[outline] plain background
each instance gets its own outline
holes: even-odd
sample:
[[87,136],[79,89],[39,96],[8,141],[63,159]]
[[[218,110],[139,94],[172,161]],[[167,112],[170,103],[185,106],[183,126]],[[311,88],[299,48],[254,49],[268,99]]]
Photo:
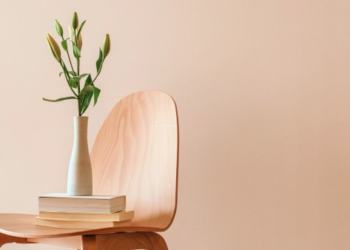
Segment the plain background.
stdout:
[[[88,110],[90,148],[103,121],[116,102],[128,94],[143,90],[159,90],[169,93],[177,101],[180,124],[180,163],[178,211],[174,223],[168,231],[162,234],[171,250],[210,249],[259,250],[344,250],[350,247],[350,2],[346,0],[137,0],[62,1],[33,0],[20,1],[0,0],[0,108],[0,213],[37,213],[37,195],[52,192],[65,192],[67,172],[73,140],[73,117],[76,113],[76,102],[46,103],[41,98],[56,98],[71,95],[63,78],[57,77],[61,69],[48,50],[44,37],[48,32],[58,40],[53,24],[54,19],[59,20],[66,32],[74,11],[78,12],[80,21],[88,19],[83,31],[82,72],[95,73],[95,63],[106,32],[110,34],[112,47],[96,85],[102,90],[98,104]],[[41,245],[24,246],[9,244],[2,249],[62,249]]]

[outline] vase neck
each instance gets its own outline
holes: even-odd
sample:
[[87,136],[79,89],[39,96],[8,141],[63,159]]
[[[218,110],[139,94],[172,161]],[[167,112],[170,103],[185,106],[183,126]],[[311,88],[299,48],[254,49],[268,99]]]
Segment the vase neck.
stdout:
[[80,116],[82,117],[75,117],[73,118],[74,122],[74,136],[75,140],[82,141],[86,141],[87,143],[88,121],[88,117],[84,116]]

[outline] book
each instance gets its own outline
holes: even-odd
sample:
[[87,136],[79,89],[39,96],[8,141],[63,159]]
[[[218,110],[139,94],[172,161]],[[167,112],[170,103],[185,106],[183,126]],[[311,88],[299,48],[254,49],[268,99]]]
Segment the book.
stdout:
[[58,212],[54,212],[40,211],[38,216],[40,219],[53,220],[75,221],[93,221],[91,222],[98,221],[102,222],[105,221],[112,221],[119,222],[133,219],[134,217],[134,211],[126,211],[125,210],[115,213],[78,213]]
[[74,221],[52,220],[48,220],[37,217],[36,219],[35,217],[35,224],[39,226],[53,227],[55,228],[76,229],[96,229],[114,227],[124,227],[131,226],[131,220],[124,221],[120,222],[108,221]]
[[92,213],[114,213],[120,211],[125,210],[126,202],[126,197],[123,195],[115,196],[117,195],[104,195],[82,196],[70,196],[64,193],[55,193],[53,194],[41,195],[38,197],[39,203],[39,211],[64,212],[69,212]]

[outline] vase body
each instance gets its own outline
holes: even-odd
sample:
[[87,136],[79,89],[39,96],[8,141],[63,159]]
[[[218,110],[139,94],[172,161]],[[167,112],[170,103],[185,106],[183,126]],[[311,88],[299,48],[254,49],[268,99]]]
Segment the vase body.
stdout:
[[92,171],[89,151],[88,146],[87,132],[88,130],[88,117],[80,116],[82,117],[74,117],[74,139],[72,153],[70,161],[68,173],[67,190],[67,195],[78,196],[92,196]]

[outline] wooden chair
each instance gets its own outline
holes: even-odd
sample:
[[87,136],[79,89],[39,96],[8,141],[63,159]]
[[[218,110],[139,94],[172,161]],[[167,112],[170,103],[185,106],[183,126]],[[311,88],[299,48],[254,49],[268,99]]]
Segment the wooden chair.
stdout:
[[168,250],[165,240],[157,232],[165,231],[171,225],[175,215],[177,204],[178,143],[178,125],[176,104],[170,96],[164,93],[156,91],[145,91],[129,95],[121,100],[112,110],[102,126],[93,146],[91,154],[91,159],[93,168],[94,194],[125,194],[127,198],[127,209],[135,211],[135,216],[130,227],[105,228],[96,230],[60,229],[38,226],[34,226],[34,219],[36,215],[16,214],[0,214],[0,247],[6,243],[40,243],[84,250],[150,249],[159,250]]

